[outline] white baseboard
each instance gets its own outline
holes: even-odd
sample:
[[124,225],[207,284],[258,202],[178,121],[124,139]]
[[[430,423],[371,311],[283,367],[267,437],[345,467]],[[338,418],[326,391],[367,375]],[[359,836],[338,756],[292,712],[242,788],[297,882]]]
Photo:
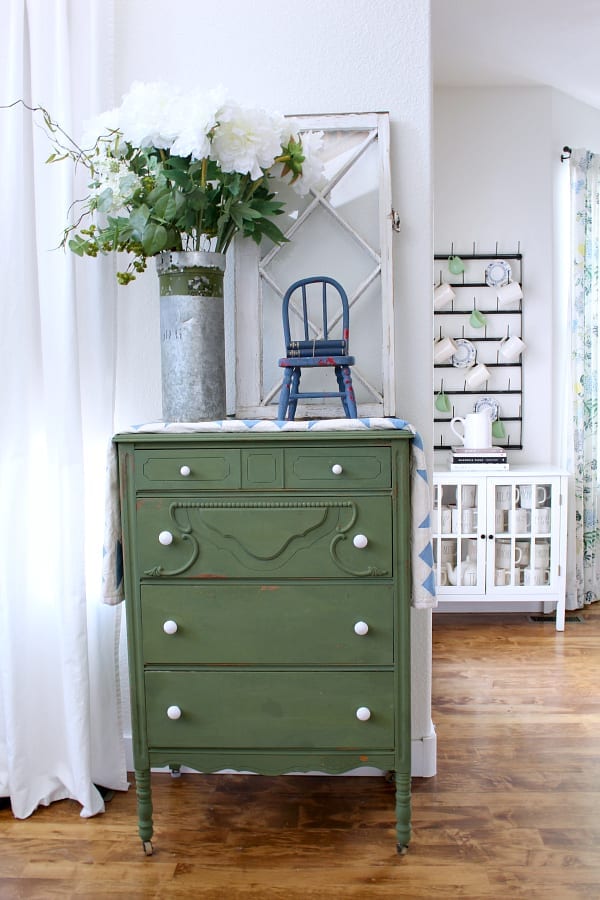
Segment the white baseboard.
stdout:
[[438,595],[438,605],[433,611],[434,617],[448,613],[500,613],[505,612],[536,613],[540,614],[544,612],[545,604],[541,601],[532,600],[526,601],[521,600],[509,601],[477,601],[440,598]]
[[[430,735],[419,739],[413,739],[411,743],[411,777],[431,777],[435,775],[437,770],[437,737],[434,729]],[[133,771],[132,739],[130,735],[124,737],[127,772]],[[362,767],[345,774],[361,776],[382,774],[381,770],[371,767]],[[182,766],[182,771],[194,771]],[[303,773],[307,774],[319,774],[317,773]]]
[[429,735],[420,739],[413,739],[411,743],[411,777],[433,777],[437,771],[437,735],[432,725],[432,733]]

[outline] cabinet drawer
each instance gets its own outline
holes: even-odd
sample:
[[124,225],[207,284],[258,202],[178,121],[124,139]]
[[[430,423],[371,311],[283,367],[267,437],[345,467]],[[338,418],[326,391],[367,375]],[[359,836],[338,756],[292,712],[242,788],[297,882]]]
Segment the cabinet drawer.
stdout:
[[163,450],[156,448],[135,451],[135,482],[138,489],[176,488],[207,489],[238,489],[241,485],[240,449],[217,448],[213,449],[183,448],[175,448],[171,450]]
[[284,488],[313,490],[344,491],[350,489],[389,489],[391,481],[390,447],[358,447],[335,447],[243,448],[205,448],[141,449],[135,451],[135,483],[137,489],[181,488],[200,489]]
[[[152,671],[145,674],[148,741],[150,747],[211,748],[225,747],[282,748],[388,749],[394,746],[394,680],[392,672],[320,671],[208,671],[177,672]],[[369,721],[360,721],[355,714],[359,707],[366,707],[372,712]],[[170,719],[166,711],[174,705],[182,712],[179,719]]]
[[[147,584],[142,587],[142,625],[144,660],[147,664],[303,664],[391,665],[393,661],[393,590],[391,586],[380,584],[317,585],[289,584],[273,585],[204,583],[200,585],[179,584],[175,585]],[[366,635],[355,631],[358,622],[368,627]],[[358,625],[358,632],[364,631],[363,625]]]
[[391,576],[393,567],[392,510],[390,496],[361,497],[337,496],[308,499],[300,495],[289,494],[282,498],[278,495],[253,499],[243,496],[216,500],[209,497],[192,500],[164,497],[139,498],[137,504],[138,553],[141,572],[145,577],[187,577],[216,578],[258,577],[278,580],[282,577],[302,578]]
[[386,489],[390,487],[391,469],[390,447],[346,446],[334,446],[326,448],[288,448],[285,452],[285,485],[289,488],[340,490],[355,489]]

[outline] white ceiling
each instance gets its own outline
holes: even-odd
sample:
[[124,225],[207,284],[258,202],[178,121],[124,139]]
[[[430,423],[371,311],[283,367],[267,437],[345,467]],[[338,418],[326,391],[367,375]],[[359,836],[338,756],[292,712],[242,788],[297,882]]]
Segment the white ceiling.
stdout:
[[600,0],[431,0],[432,20],[432,49],[434,81],[436,85],[459,86],[550,86],[600,110]]

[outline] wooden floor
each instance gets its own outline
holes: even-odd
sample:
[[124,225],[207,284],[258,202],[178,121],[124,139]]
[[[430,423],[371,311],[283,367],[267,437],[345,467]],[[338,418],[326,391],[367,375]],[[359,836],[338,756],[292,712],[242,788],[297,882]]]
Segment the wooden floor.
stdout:
[[565,633],[557,633],[550,622],[534,623],[525,615],[497,616],[435,615],[433,689],[439,773],[434,779],[413,779],[413,838],[407,856],[396,856],[393,824],[393,787],[381,778],[339,778],[231,776],[153,776],[156,816],[155,855],[145,858],[136,831],[134,791],[115,795],[103,816],[83,821],[77,804],[66,801],[40,810],[28,820],[16,821],[9,810],[0,810],[0,900],[36,900],[122,897],[131,900],[237,900],[241,898],[300,900],[348,898],[519,898],[553,900],[600,897],[600,603],[582,614],[584,622],[567,622]]

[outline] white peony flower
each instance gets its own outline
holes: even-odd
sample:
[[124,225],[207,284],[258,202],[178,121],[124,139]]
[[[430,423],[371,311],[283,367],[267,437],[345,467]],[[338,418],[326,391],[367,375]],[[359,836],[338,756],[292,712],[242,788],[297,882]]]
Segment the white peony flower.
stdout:
[[323,177],[324,165],[320,155],[324,144],[322,131],[318,132],[305,132],[300,135],[302,146],[302,153],[305,158],[302,164],[302,175],[291,185],[300,196],[306,195],[312,187],[316,186],[321,182]]
[[225,91],[221,87],[208,92],[194,90],[178,96],[173,103],[169,115],[173,131],[177,135],[170,149],[172,154],[182,157],[190,156],[195,160],[200,160],[209,156],[210,148],[210,133],[217,123],[217,111],[223,104],[225,100]]
[[282,136],[286,130],[284,117],[276,113],[269,113],[261,109],[244,108],[230,101],[222,107],[218,114],[218,124],[214,132],[212,143],[211,158],[217,161],[224,173],[238,172],[242,174],[249,174],[253,181],[260,179],[266,169],[270,168],[281,151]]
[[177,136],[177,116],[172,113],[182,93],[179,89],[161,82],[147,84],[136,82],[124,97],[120,109],[120,128],[126,141],[137,148],[154,147],[169,150]]
[[284,126],[282,134],[282,144],[285,146],[291,140],[297,141],[300,140],[300,128],[301,126],[299,120],[293,117],[285,117],[284,122]]

